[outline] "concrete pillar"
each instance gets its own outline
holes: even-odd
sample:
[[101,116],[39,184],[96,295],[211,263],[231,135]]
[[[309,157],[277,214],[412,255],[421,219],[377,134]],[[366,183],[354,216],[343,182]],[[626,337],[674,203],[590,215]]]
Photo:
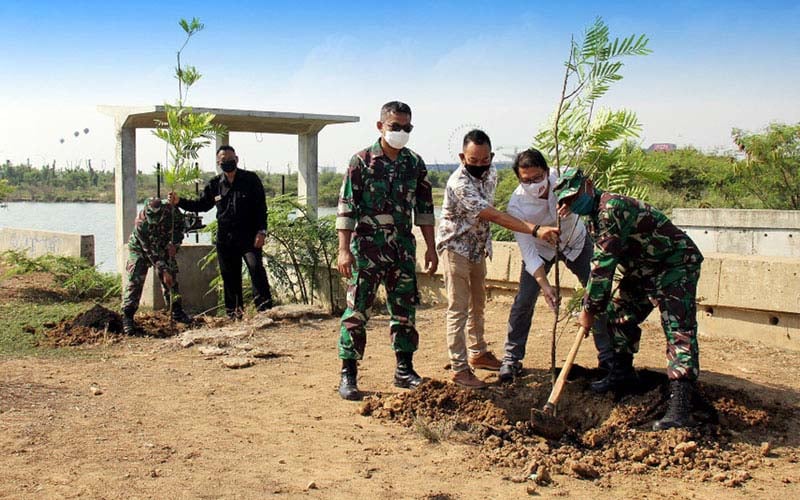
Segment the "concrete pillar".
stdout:
[[[219,147],[225,145],[229,145],[229,133],[226,131],[215,135],[215,154]],[[219,166],[216,165],[216,155],[215,158],[215,164],[214,162],[216,173],[219,174],[222,172]]]
[[227,132],[223,132],[215,135],[215,152],[221,146],[225,145],[229,145],[229,133]]
[[309,216],[316,218],[318,205],[318,133],[304,134],[298,136],[298,196],[300,203],[306,203]]
[[126,259],[126,245],[135,221],[137,204],[136,189],[136,129],[117,127],[115,161],[115,236],[117,271],[124,274]]

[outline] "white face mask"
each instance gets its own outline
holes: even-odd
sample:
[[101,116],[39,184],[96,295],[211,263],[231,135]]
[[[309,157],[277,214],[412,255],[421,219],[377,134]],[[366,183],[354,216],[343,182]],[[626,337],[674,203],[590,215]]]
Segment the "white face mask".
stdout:
[[387,130],[384,134],[384,138],[387,143],[393,148],[398,150],[403,148],[408,142],[410,138],[410,133],[403,131],[395,131]]
[[546,178],[541,181],[536,183],[524,184],[520,184],[527,194],[536,197],[541,197],[546,191],[548,187],[548,179]]

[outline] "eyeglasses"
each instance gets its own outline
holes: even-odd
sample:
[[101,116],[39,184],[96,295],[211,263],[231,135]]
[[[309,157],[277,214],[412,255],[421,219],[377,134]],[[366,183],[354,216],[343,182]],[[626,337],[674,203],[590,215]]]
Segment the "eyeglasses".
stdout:
[[410,133],[413,129],[414,128],[412,124],[401,125],[397,123],[393,123],[391,124],[387,124],[385,125],[389,130],[394,131],[404,131],[408,133]]
[[542,176],[535,178],[519,178],[520,185],[521,184],[525,184],[525,185],[543,182],[543,181],[547,179],[547,175],[542,175]]

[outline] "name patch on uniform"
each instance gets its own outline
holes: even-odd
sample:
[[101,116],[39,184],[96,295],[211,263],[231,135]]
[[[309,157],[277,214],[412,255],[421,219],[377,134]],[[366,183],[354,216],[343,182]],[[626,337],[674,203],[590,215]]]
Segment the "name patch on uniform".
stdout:
[[221,200],[221,196],[220,195],[217,195],[214,197],[214,201],[217,202]]

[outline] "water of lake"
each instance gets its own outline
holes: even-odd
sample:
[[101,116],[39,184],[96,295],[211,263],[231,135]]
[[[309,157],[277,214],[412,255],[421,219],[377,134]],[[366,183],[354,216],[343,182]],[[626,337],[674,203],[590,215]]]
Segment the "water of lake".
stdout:
[[[117,272],[116,266],[114,237],[115,223],[114,204],[92,203],[52,203],[30,202],[8,202],[5,208],[0,207],[0,227],[11,227],[85,234],[93,234],[95,238],[95,262],[102,271]],[[336,213],[335,207],[321,207],[318,213],[322,216]],[[214,221],[216,211],[212,210],[202,215],[205,223]],[[210,243],[209,235],[200,234],[199,239],[201,243]],[[195,242],[195,235],[186,236],[185,242]]]

